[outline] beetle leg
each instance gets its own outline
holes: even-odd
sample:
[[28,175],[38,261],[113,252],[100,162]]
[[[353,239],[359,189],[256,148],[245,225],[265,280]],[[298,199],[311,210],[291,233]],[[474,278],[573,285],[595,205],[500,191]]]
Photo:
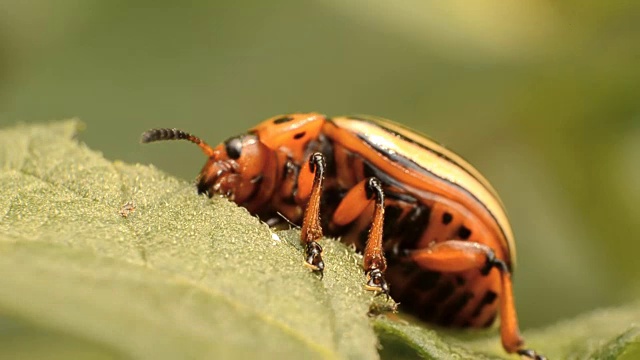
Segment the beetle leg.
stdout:
[[366,210],[371,201],[375,200],[373,218],[364,252],[364,268],[367,279],[365,287],[368,290],[377,292],[388,295],[389,291],[389,287],[383,275],[386,269],[386,261],[382,245],[383,228],[384,218],[384,194],[381,183],[377,178],[372,177],[363,180],[355,186],[349,190],[338,206],[334,213],[332,220],[336,225],[345,225],[353,221]]
[[538,360],[546,358],[532,350],[522,348],[524,343],[519,330],[512,289],[511,273],[505,262],[497,258],[491,248],[483,244],[468,241],[456,240],[450,240],[442,242],[434,243],[427,248],[411,251],[407,256],[422,268],[434,271],[445,272],[457,272],[477,269],[486,275],[495,267],[500,272],[501,286],[500,306],[501,322],[500,326],[502,343],[504,348],[511,353],[515,352],[522,356]]
[[[314,271],[318,271],[322,274],[324,267],[324,263],[321,256],[322,248],[317,241],[323,237],[323,234],[320,222],[320,205],[326,162],[323,154],[316,152],[311,155],[308,162],[304,165],[299,175],[298,182],[298,190],[296,197],[303,199],[308,198],[308,201],[303,220],[301,231],[301,241],[305,248],[306,256],[305,265]],[[313,179],[309,178],[313,175]]]

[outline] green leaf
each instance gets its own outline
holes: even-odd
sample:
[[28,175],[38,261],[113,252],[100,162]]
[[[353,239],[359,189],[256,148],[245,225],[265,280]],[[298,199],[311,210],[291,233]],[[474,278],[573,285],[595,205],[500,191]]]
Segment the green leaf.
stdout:
[[[640,302],[616,308],[600,310],[538,330],[523,333],[528,347],[536,350],[551,359],[640,359]],[[406,359],[420,357],[428,359],[466,358],[485,359],[508,358],[501,346],[496,329],[475,332],[459,333],[441,329],[437,332],[402,321],[393,321],[385,317],[377,317],[374,322],[375,328],[380,337],[382,347],[392,349],[383,351],[383,355],[389,355],[394,352],[407,353]],[[382,357],[391,359],[393,356]]]
[[[488,355],[472,351],[464,347],[464,345],[457,344],[451,339],[444,338],[434,330],[421,327],[402,321],[394,321],[382,316],[375,319],[374,324],[377,334],[379,335],[382,348],[381,354],[382,358],[389,359],[413,359],[417,358],[432,359],[447,359],[451,358],[487,360],[492,359],[500,359],[501,357]],[[500,341],[494,338],[493,341]]]
[[[221,198],[209,199],[197,195],[192,185],[167,176],[152,167],[111,162],[72,139],[78,127],[78,122],[69,121],[43,126],[21,126],[0,132],[0,215],[0,313],[24,323],[51,330],[54,334],[65,333],[128,357],[143,358],[264,357],[377,359],[377,340],[366,316],[372,295],[363,290],[359,256],[337,242],[324,241],[328,269],[322,281],[302,265],[302,251],[294,231],[275,233],[244,209]],[[125,203],[132,203],[136,208],[122,209]]]
[[[302,266],[302,251],[297,230],[275,232],[243,209],[222,198],[209,199],[196,194],[193,185],[168,176],[152,167],[111,162],[73,139],[80,125],[75,120],[46,125],[22,126],[0,130],[0,358],[93,359],[132,358],[299,358],[410,359],[418,357],[433,359],[467,358],[482,359],[510,358],[501,348],[497,330],[475,333],[434,330],[383,316],[368,318],[369,307],[385,308],[384,300],[364,291],[360,255],[337,241],[323,241],[327,269],[322,280]],[[640,356],[640,305],[632,304],[625,307],[603,310],[543,329],[524,333],[529,345],[553,359],[633,359]]]

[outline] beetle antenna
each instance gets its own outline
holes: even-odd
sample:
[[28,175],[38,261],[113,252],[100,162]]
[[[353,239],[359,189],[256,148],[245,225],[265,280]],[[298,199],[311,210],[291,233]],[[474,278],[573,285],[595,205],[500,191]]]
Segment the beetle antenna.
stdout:
[[212,148],[205,142],[200,138],[175,128],[171,129],[167,128],[160,129],[154,129],[144,132],[141,137],[141,143],[148,143],[157,141],[168,140],[186,140],[194,143],[199,146],[202,150],[208,157],[212,157],[214,154],[214,149]]
[[289,219],[282,213],[278,211],[277,210],[277,215],[286,221],[290,226],[290,228],[300,229],[300,226],[294,223]]

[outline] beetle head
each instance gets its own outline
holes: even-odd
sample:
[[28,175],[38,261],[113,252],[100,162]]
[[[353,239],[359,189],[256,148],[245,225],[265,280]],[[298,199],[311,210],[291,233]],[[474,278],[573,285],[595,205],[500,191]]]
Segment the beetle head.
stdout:
[[239,204],[252,200],[265,181],[273,178],[272,171],[276,169],[274,165],[275,157],[273,151],[260,142],[257,136],[252,134],[246,134],[231,138],[214,148],[213,153],[202,169],[197,181],[198,193],[205,193],[211,196],[215,194],[223,195]]
[[263,199],[273,186],[273,180],[275,173],[275,154],[253,134],[246,134],[233,137],[213,148],[197,137],[176,129],[157,129],[144,132],[141,142],[145,143],[163,140],[174,140],[183,139],[197,144],[209,158],[197,178],[197,188],[199,193],[204,193],[210,196],[217,194],[225,196],[236,203],[248,206],[260,193]]

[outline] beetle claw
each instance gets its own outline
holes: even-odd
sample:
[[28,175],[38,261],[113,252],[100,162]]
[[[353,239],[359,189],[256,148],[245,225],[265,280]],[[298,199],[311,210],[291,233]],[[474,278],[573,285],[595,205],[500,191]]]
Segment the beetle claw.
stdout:
[[522,357],[524,357],[535,360],[548,360],[545,356],[538,354],[533,350],[529,349],[522,349],[517,351],[518,355]]
[[384,278],[382,271],[379,269],[374,269],[366,274],[368,280],[365,286],[366,290],[377,292],[376,296],[384,294],[387,298],[388,301],[389,297],[389,286],[387,282]]
[[317,242],[313,241],[307,244],[306,249],[306,259],[304,264],[308,267],[313,271],[319,271],[322,279],[323,275],[323,271],[325,266],[321,256],[322,248]]

